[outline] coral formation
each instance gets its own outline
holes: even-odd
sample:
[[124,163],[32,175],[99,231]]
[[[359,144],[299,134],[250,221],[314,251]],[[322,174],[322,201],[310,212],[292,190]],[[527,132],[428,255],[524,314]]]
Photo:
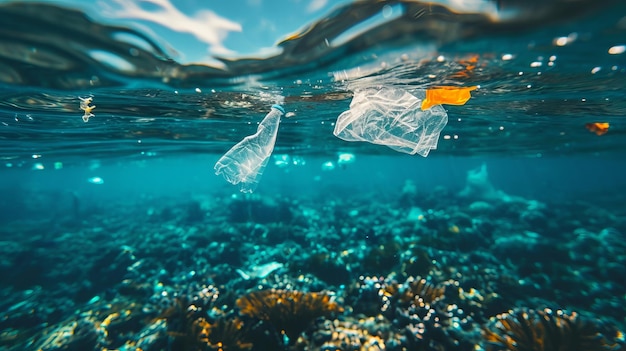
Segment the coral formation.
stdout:
[[328,317],[334,314],[343,312],[343,308],[336,303],[331,295],[322,293],[293,291],[270,289],[269,290],[255,291],[243,296],[237,300],[237,304],[242,314],[268,322],[275,327],[275,329],[289,338],[289,342],[294,342],[299,334],[307,328],[313,321],[319,317]]
[[432,304],[444,296],[445,291],[445,287],[441,285],[436,285],[423,278],[419,278],[409,277],[400,292],[400,300],[404,303],[410,302],[413,303],[415,302],[427,304]]
[[[371,334],[364,326],[370,321],[360,320],[353,321],[327,320],[323,320],[315,325],[315,330],[309,335],[305,335],[299,338],[295,346],[296,350],[317,350],[350,351],[381,351],[386,349],[385,342],[381,336]],[[374,321],[375,324],[381,321]]]
[[[219,290],[212,286],[205,286],[195,292],[190,292],[183,295],[175,297],[171,300],[167,299],[169,294],[161,292],[159,295],[164,301],[156,302],[159,304],[167,303],[172,304],[157,318],[166,320],[168,333],[176,349],[185,350],[203,350],[210,346],[223,340],[210,340],[211,330],[217,330],[222,331],[227,330],[231,331],[233,328],[225,328],[223,324],[219,324],[219,328],[214,328],[206,321],[205,317],[211,314],[221,315],[221,311],[217,310],[214,305],[215,302],[219,296]],[[215,334],[217,338],[230,341],[227,335],[217,332]]]
[[36,349],[42,351],[65,350],[87,350],[95,348],[98,335],[97,334],[94,328],[94,321],[87,317],[69,321],[65,324],[60,325],[43,338],[43,339],[36,347]]
[[353,286],[347,299],[355,307],[354,312],[370,315],[377,315],[389,322],[394,332],[384,334],[384,343],[390,348],[394,347],[424,350],[437,350],[445,348],[454,348],[468,351],[474,344],[478,337],[471,327],[474,319],[461,308],[456,302],[459,298],[460,290],[457,282],[447,281],[442,284],[437,284],[425,278],[410,277],[403,283],[399,283],[391,277],[381,278],[363,277],[357,285]]
[[609,341],[599,330],[598,326],[593,322],[581,318],[576,312],[568,313],[562,310],[551,311],[551,309],[537,310],[521,308],[498,315],[491,319],[488,327],[484,328],[485,350],[492,351],[505,350],[514,351],[605,351],[618,349],[618,345]]
[[249,340],[248,330],[243,321],[236,317],[232,318],[227,318],[223,317],[218,319],[213,323],[209,323],[205,318],[200,318],[194,321],[194,334],[198,336],[198,341],[202,344],[207,345],[209,350],[224,351],[242,351],[249,350],[254,346]]
[[[591,351],[623,349],[624,307],[626,263],[625,216],[585,203],[571,203],[560,206],[516,197],[484,198],[484,191],[462,196],[452,189],[438,188],[425,193],[408,184],[401,200],[391,195],[387,203],[364,193],[361,198],[284,198],[255,196],[193,200],[206,215],[188,217],[199,208],[188,201],[153,203],[148,211],[132,212],[133,205],[122,205],[102,211],[89,212],[89,227],[61,224],[53,237],[45,236],[38,225],[6,226],[0,229],[11,240],[1,244],[0,281],[0,351],[19,351],[37,346],[44,350],[209,350],[213,351],[400,350],[436,351],[557,350],[573,346],[556,337],[574,333],[582,346]],[[530,309],[554,305],[566,306],[577,313],[535,311]],[[544,349],[537,348],[531,339],[544,334]],[[516,306],[527,306],[505,314],[500,314]]]

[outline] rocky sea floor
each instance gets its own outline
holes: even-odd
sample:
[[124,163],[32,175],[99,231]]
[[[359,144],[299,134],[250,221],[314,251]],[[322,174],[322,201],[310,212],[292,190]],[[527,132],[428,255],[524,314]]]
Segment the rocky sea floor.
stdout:
[[511,196],[494,189],[476,170],[460,193],[442,187],[422,193],[408,180],[401,191],[381,199],[374,193],[347,196],[328,190],[317,198],[253,195],[200,196],[178,201],[155,199],[105,204],[54,220],[13,220],[0,228],[0,350],[504,350],[624,350],[626,298],[626,212],[583,202],[547,203]]

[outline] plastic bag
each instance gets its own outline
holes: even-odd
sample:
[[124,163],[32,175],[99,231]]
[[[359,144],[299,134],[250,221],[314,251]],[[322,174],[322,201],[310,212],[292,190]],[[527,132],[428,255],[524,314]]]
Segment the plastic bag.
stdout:
[[334,131],[334,135],[346,141],[364,141],[389,147],[394,150],[410,154],[418,154],[425,157],[429,154],[430,150],[436,149],[440,132],[446,126],[448,119],[446,111],[439,104],[425,111],[421,110],[421,103],[425,94],[424,90],[415,91],[417,97],[402,89],[389,86],[362,89],[355,91],[349,110],[344,112],[338,117]]
[[261,122],[255,134],[246,137],[240,142],[234,146],[219,159],[214,167],[216,175],[222,174],[225,179],[234,185],[240,184],[240,190],[244,193],[250,193],[254,191],[257,186],[274,148],[281,116],[284,114],[284,109],[278,105],[273,105],[271,110]]

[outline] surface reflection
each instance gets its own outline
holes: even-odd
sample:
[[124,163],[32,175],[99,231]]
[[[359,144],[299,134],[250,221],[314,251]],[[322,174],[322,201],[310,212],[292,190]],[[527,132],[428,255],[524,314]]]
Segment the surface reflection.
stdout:
[[[273,2],[254,1],[240,8],[230,3],[216,3],[208,10],[204,1],[142,0],[103,0],[91,5],[68,7],[73,1],[66,0],[59,2],[0,2],[0,22],[4,25],[0,35],[0,67],[6,67],[0,75],[0,80],[4,83],[65,89],[126,85],[128,78],[146,80],[176,86],[192,87],[200,81],[231,85],[241,76],[258,75],[262,78],[274,78],[289,74],[315,70],[380,45],[420,48],[433,52],[444,45],[469,39],[524,32],[585,13],[616,1],[577,0],[574,7],[571,1],[558,0],[541,2],[513,0],[467,2],[449,0],[438,3],[404,0],[347,2],[332,9],[326,1],[286,2],[282,8]],[[266,37],[248,47],[258,55],[242,55],[240,48],[261,36]],[[343,68],[358,67],[361,62],[348,62]],[[276,43],[271,49],[265,46],[269,39]],[[312,17],[329,10],[324,16]]]

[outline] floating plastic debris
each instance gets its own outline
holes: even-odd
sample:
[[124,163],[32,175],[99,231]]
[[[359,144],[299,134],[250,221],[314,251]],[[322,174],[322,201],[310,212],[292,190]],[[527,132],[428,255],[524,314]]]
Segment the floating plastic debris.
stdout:
[[471,97],[470,92],[478,88],[476,86],[468,87],[461,87],[445,86],[426,90],[426,98],[422,101],[421,110],[427,110],[433,106],[442,104],[457,105],[464,105]]
[[97,107],[95,105],[90,107],[90,105],[93,101],[93,97],[89,97],[85,98],[79,97],[80,101],[80,109],[84,111],[84,116],[83,114],[82,118],[85,123],[88,122],[91,117],[94,117],[94,114],[90,112]]
[[255,190],[266,166],[275,144],[277,134],[281,116],[285,113],[283,108],[279,105],[273,105],[270,112],[266,116],[259,125],[256,133],[246,137],[240,142],[234,146],[218,160],[214,167],[216,175],[222,174],[225,179],[234,185],[240,184],[240,191],[246,193],[250,193]]
[[322,169],[322,171],[331,171],[335,169],[335,164],[331,161],[326,161],[328,162],[324,162],[321,167]]
[[292,158],[292,164],[295,166],[302,166],[306,165],[306,161],[303,157],[295,156],[293,157]]
[[625,51],[626,53],[626,45],[618,45],[610,48],[609,47],[608,53],[612,55],[614,55],[623,54]]
[[338,153],[338,155],[337,164],[340,166],[344,166],[348,164],[351,164],[355,162],[356,157],[354,154],[350,153]]
[[89,183],[99,185],[103,184],[104,182],[103,178],[96,176],[94,177],[92,177],[87,180]]
[[288,167],[291,163],[290,156],[287,154],[281,154],[277,155],[273,155],[274,164],[278,167],[280,168],[284,168]]
[[577,40],[578,36],[577,32],[572,32],[574,33],[571,33],[567,36],[565,36],[554,38],[553,43],[556,46],[565,46],[571,44]]
[[306,162],[304,158],[296,156],[291,156],[288,154],[280,154],[276,155],[273,155],[274,164],[278,167],[281,168],[286,168],[292,166],[302,166],[306,164]]
[[238,268],[236,271],[244,280],[248,280],[254,278],[262,279],[278,269],[282,268],[284,265],[278,262],[272,262],[258,266],[253,267],[252,269],[246,272]]
[[402,89],[388,86],[356,90],[349,111],[344,112],[338,117],[334,131],[334,135],[346,141],[363,141],[386,146],[396,151],[412,154],[417,154],[426,157],[431,150],[436,148],[441,130],[446,126],[448,119],[446,112],[439,104],[425,111],[419,109],[426,91],[420,89],[414,93],[420,96],[419,98]]
[[591,132],[592,132],[599,136],[603,135],[607,133],[610,126],[610,124],[606,122],[596,122],[594,123],[589,123],[585,124],[586,129],[587,129]]
[[467,58],[459,60],[458,62],[463,68],[463,69],[455,73],[450,76],[452,78],[468,78],[472,75],[474,70],[477,66],[479,55],[473,55]]

